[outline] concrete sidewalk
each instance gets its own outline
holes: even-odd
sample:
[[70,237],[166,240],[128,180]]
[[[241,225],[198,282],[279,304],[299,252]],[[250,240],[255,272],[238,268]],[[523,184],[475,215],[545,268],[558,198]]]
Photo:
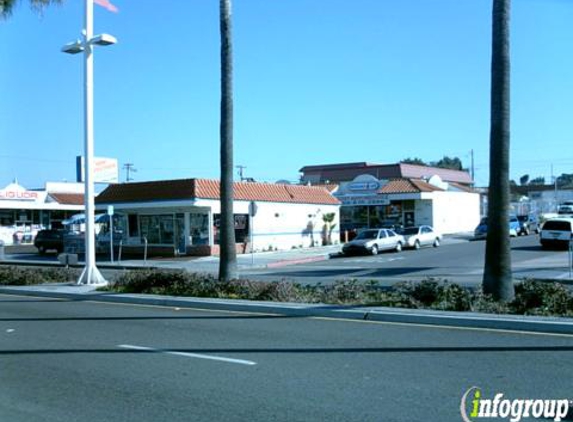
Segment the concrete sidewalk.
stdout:
[[85,300],[109,303],[119,303],[139,305],[150,305],[183,308],[273,314],[294,317],[317,317],[405,324],[417,324],[470,329],[480,329],[538,333],[573,336],[573,318],[538,317],[442,311],[360,306],[347,306],[320,304],[271,302],[225,299],[183,297],[137,294],[124,294],[96,291],[94,286],[70,284],[45,284],[33,286],[0,286],[0,294],[16,295],[59,299],[64,300]]
[[[250,254],[237,254],[238,271],[265,268],[275,268],[303,263],[320,261],[329,259],[331,254],[337,254],[341,249],[340,245],[327,246],[299,249],[284,251],[261,252]],[[206,257],[191,257],[169,258],[149,259],[145,261],[140,259],[123,260],[112,263],[108,260],[98,259],[97,264],[99,268],[115,269],[130,268],[159,268],[182,269],[195,272],[218,273],[219,257],[215,256]],[[6,264],[42,266],[61,266],[55,256],[46,257],[14,254],[8,254],[0,264]],[[82,260],[77,266],[83,266]]]

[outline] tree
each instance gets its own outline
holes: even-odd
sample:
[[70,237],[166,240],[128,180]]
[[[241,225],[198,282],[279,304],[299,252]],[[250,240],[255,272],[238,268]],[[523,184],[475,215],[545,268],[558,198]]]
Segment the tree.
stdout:
[[427,164],[421,159],[417,157],[412,158],[408,157],[408,158],[401,160],[401,163],[408,164],[419,165],[423,166],[427,166]]
[[532,178],[529,182],[529,185],[545,185],[545,178],[543,177],[537,177],[533,179]]
[[529,176],[530,175],[526,174],[522,176],[521,176],[519,180],[520,180],[520,185],[523,186],[527,185],[529,181]]
[[[14,8],[18,0],[0,0],[0,18],[5,19],[11,16]],[[47,6],[51,4],[60,4],[63,0],[29,0],[30,5],[35,9],[41,11]]]
[[561,187],[569,187],[573,185],[573,174],[569,174],[563,173],[561,176],[557,177],[556,181],[558,186]]
[[463,166],[461,160],[457,157],[452,157],[444,156],[443,158],[435,162],[432,162],[431,165],[435,167],[447,169],[459,170],[463,170]]
[[509,25],[511,0],[493,0],[492,17],[492,41],[490,127],[490,175],[488,195],[488,224],[483,282],[483,292],[492,295],[494,299],[507,302],[513,300],[515,293],[511,269],[511,256],[508,219],[510,194],[509,181],[510,127],[510,30]]
[[220,25],[221,47],[221,109],[220,132],[220,166],[221,170],[220,193],[221,214],[220,219],[220,252],[219,281],[227,281],[237,277],[237,264],[234,220],[233,209],[233,90],[232,35],[231,0],[220,0]]

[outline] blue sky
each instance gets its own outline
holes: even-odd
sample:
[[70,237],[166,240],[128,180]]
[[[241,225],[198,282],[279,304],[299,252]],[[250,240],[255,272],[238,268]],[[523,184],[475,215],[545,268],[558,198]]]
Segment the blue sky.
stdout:
[[[296,180],[303,165],[361,161],[392,163],[414,155],[430,162],[445,155],[459,156],[468,167],[472,148],[475,153],[476,179],[479,186],[488,184],[489,124],[489,88],[491,0],[234,0],[235,128],[235,164],[247,165],[246,175],[262,181]],[[95,154],[135,164],[137,181],[192,177],[219,177],[219,49],[218,0],[114,0],[120,11],[117,15],[96,5],[95,32],[109,32],[118,38],[119,44],[95,51]],[[82,0],[66,0],[62,7],[52,7],[39,16],[23,0],[10,19],[0,24],[0,187],[16,177],[25,187],[39,187],[46,181],[75,180],[75,156],[83,153],[82,58],[59,53],[60,46],[79,37],[83,21]],[[573,53],[573,3],[569,0],[514,0],[512,10],[512,127],[511,172],[515,180],[524,174],[549,178],[552,163],[556,174],[573,173]]]

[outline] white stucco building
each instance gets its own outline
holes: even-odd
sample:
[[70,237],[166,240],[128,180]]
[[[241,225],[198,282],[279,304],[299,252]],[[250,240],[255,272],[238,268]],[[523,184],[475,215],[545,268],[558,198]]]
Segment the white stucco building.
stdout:
[[391,225],[402,226],[429,225],[439,232],[446,234],[473,231],[480,221],[480,196],[469,188],[458,184],[445,182],[438,176],[432,176],[429,180],[413,179],[378,179],[371,175],[362,175],[349,182],[342,182],[333,193],[341,202],[341,231],[371,227],[372,228]]
[[[111,185],[96,198],[96,209],[104,212],[110,204],[114,206],[114,212],[123,215],[123,226],[119,228],[125,247],[138,249],[146,241],[152,253],[183,255],[201,255],[218,254],[218,234],[220,207],[219,196],[219,181],[203,179],[172,180]],[[339,201],[324,188],[295,185],[237,182],[234,187],[235,232],[238,252],[243,253],[252,250],[258,251],[288,249],[321,245],[329,239],[339,241]],[[330,214],[334,218],[331,225],[324,222],[324,216]],[[254,216],[249,214],[254,209]]]
[[15,181],[0,190],[0,239],[7,245],[23,243],[32,243],[37,231],[47,228],[61,227],[63,221],[72,215],[83,211],[84,192],[83,184],[63,182],[46,182],[44,189],[27,189]]

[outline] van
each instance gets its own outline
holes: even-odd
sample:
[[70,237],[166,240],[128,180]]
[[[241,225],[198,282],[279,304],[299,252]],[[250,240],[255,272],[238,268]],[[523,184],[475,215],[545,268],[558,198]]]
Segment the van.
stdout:
[[541,246],[544,248],[551,247],[556,247],[567,248],[573,236],[573,218],[555,218],[546,221],[543,225],[541,230],[540,239]]

